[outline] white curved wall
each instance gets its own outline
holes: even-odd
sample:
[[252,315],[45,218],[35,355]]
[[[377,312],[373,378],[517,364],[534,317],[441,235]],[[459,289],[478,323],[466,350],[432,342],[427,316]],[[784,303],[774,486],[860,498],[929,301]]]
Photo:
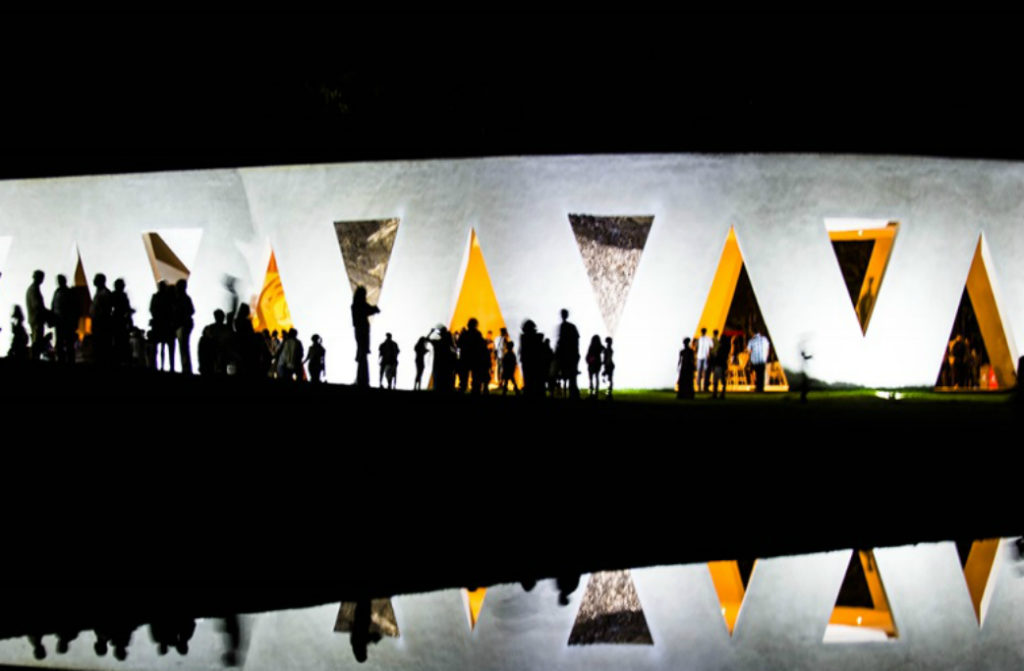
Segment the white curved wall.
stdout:
[[[449,319],[469,229],[475,227],[505,319],[514,332],[527,316],[553,335],[560,307],[568,307],[583,336],[604,332],[603,322],[567,218],[568,213],[654,215],[654,223],[615,336],[619,387],[669,387],[674,383],[676,353],[682,336],[694,333],[729,226],[734,226],[760,306],[784,367],[799,370],[799,344],[805,340],[814,354],[812,374],[826,381],[878,386],[931,385],[935,380],[979,234],[985,234],[1014,358],[1023,345],[1012,325],[1024,323],[1024,188],[1024,165],[1017,163],[881,157],[638,155],[634,156],[541,157],[302,166],[0,182],[0,238],[12,238],[0,281],[0,312],[22,302],[34,268],[48,271],[43,294],[50,298],[56,272],[70,273],[68,250],[77,241],[88,275],[103,270],[109,278],[124,277],[143,326],[153,284],[140,233],[160,228],[201,227],[205,229],[191,285],[201,328],[214,308],[227,304],[220,278],[225,272],[247,279],[268,239],[275,252],[292,316],[304,340],[315,331],[324,336],[330,381],[348,382],[355,378],[354,343],[348,312],[351,294],[333,228],[334,221],[398,217],[401,221],[373,327],[374,346],[385,331],[392,331],[403,349],[399,386],[412,386],[412,345],[432,324]],[[866,337],[861,334],[824,225],[825,218],[895,219],[902,223]],[[243,299],[259,288],[241,285]]]

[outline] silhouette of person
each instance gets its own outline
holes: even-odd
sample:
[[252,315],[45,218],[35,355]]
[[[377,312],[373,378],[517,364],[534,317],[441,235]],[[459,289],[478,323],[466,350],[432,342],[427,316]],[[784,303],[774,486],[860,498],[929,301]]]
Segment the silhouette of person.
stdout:
[[546,377],[542,335],[537,332],[536,323],[527,318],[521,326],[520,339],[520,357],[522,364],[524,387],[524,394],[529,397],[543,397],[545,390],[545,381]]
[[600,336],[595,334],[592,338],[585,359],[588,371],[588,381],[590,398],[596,399],[600,384],[600,374],[603,361],[604,348],[601,342]]
[[325,373],[325,349],[322,345],[321,338],[318,334],[313,334],[311,339],[312,343],[308,351],[306,359],[310,380],[314,383],[320,383]]
[[724,400],[726,391],[726,373],[731,352],[732,342],[731,336],[723,334],[717,343],[711,355],[712,388],[712,398],[718,397],[718,390],[720,384],[721,392],[720,397]]
[[174,291],[164,280],[160,280],[150,303],[151,325],[157,349],[156,366],[158,370],[165,370],[174,371],[175,351],[174,338],[175,324],[174,326],[175,300]]
[[555,349],[555,358],[559,372],[558,377],[562,380],[569,380],[569,397],[577,400],[580,396],[577,384],[578,366],[580,357],[579,348],[579,333],[575,325],[568,321],[569,311],[563,308],[561,312],[562,321],[559,330],[558,340]]
[[454,389],[455,353],[455,345],[452,335],[443,324],[438,324],[428,335],[428,339],[433,349],[432,371],[434,390],[440,392],[451,393]]
[[367,292],[365,286],[358,286],[354,292],[351,307],[351,312],[356,342],[357,354],[356,352],[357,372],[356,385],[360,387],[369,387],[369,370],[367,357],[370,353],[370,328],[369,317],[380,312],[379,308],[368,303],[366,298]]
[[30,359],[29,336],[24,326],[24,316],[20,306],[15,305],[12,311],[11,326],[12,338],[8,354],[8,358],[21,361],[26,361]]
[[508,332],[506,327],[500,327],[499,335],[494,342],[494,351],[496,359],[495,363],[496,377],[499,382],[505,379],[502,372],[502,362],[506,349],[505,345],[509,341]]
[[75,331],[80,314],[80,309],[74,291],[68,286],[66,276],[61,274],[56,276],[58,286],[54,293],[51,304],[55,329],[57,338],[56,342],[57,360],[62,363],[74,363],[75,355],[74,347],[77,341],[77,335]]
[[33,272],[33,280],[26,292],[25,302],[31,338],[31,360],[39,360],[43,345],[43,335],[45,327],[50,318],[40,289],[46,274],[40,269]]
[[194,327],[193,315],[195,311],[193,303],[187,292],[187,280],[179,279],[175,286],[175,291],[173,304],[173,321],[174,335],[178,345],[181,368],[182,373],[188,375],[192,374],[190,343],[190,335]]
[[514,343],[505,339],[504,342],[505,351],[501,358],[501,364],[500,368],[502,375],[501,383],[502,391],[502,395],[507,395],[508,384],[511,384],[516,395],[520,394],[518,385],[515,379],[515,373],[517,362],[514,350]]
[[614,375],[615,365],[613,357],[614,353],[611,337],[606,337],[603,355],[603,373],[608,383],[608,399],[612,399],[614,388]]
[[425,357],[428,351],[428,338],[422,336],[418,339],[414,348],[415,358],[416,375],[414,383],[414,390],[421,390],[421,380],[425,366]]
[[680,351],[679,355],[678,364],[679,375],[677,383],[677,399],[691,399],[694,397],[695,352],[691,346],[691,341],[689,337],[683,339],[683,347]]
[[384,380],[387,380],[388,389],[394,389],[397,371],[399,349],[398,345],[392,338],[392,333],[386,333],[386,337],[379,347],[379,387],[383,387]]
[[[298,338],[297,330],[292,328],[287,332],[278,356],[277,371],[277,379],[300,380],[302,376],[303,346]],[[262,340],[262,335],[256,337]]]
[[132,317],[133,311],[128,296],[125,291],[125,281],[119,277],[114,283],[114,290],[111,294],[111,318],[113,359],[119,365],[126,365],[130,358],[130,347],[129,342],[130,330],[133,326]]
[[98,272],[94,277],[93,284],[95,289],[91,308],[93,350],[95,359],[99,364],[109,365],[112,359],[113,329],[113,301],[111,293],[106,284],[106,278],[104,274]]
[[356,601],[356,606],[350,636],[350,643],[357,662],[362,663],[366,661],[368,644],[378,642],[382,636],[378,632],[370,633],[371,615],[371,601],[365,598],[361,598]]

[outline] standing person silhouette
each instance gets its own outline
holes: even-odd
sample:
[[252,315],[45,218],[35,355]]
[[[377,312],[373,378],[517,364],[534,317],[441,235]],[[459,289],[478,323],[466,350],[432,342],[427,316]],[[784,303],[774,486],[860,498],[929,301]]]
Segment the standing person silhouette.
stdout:
[[39,360],[43,347],[43,335],[46,324],[50,320],[48,311],[45,304],[41,290],[41,286],[46,274],[41,269],[33,272],[33,280],[26,293],[25,301],[31,337],[31,360]]
[[756,378],[755,391],[764,393],[766,368],[770,352],[770,341],[756,329],[754,335],[748,343],[747,349],[750,353],[750,362],[754,370]]
[[428,351],[428,344],[429,342],[427,337],[420,337],[417,342],[414,348],[415,358],[416,376],[414,384],[414,390],[421,390],[421,381],[425,366],[425,357]]
[[558,378],[569,381],[569,397],[575,399],[581,398],[577,384],[578,366],[580,357],[579,348],[579,333],[575,325],[568,321],[569,311],[563,308],[560,313],[562,318],[555,350],[555,358],[558,369]]
[[614,385],[614,371],[615,367],[614,358],[614,351],[612,346],[613,342],[611,337],[606,337],[603,353],[603,374],[608,383],[607,397],[610,401],[613,397]]
[[600,336],[595,334],[591,340],[586,357],[590,398],[596,399],[599,391],[600,383],[600,373],[603,362],[604,348],[601,342]]
[[370,386],[368,362],[367,358],[371,352],[370,347],[370,328],[369,317],[380,312],[379,307],[367,303],[367,291],[365,287],[360,285],[356,289],[353,295],[353,301],[351,305],[351,312],[357,348],[356,356],[357,368],[356,386],[366,388]]
[[56,333],[57,361],[64,363],[74,363],[75,355],[75,345],[77,341],[77,335],[75,331],[79,320],[79,307],[74,291],[68,286],[66,276],[57,274],[57,282],[58,286],[54,293],[51,306],[55,324]]
[[695,352],[691,345],[691,339],[687,337],[683,341],[683,348],[680,350],[678,364],[679,376],[677,382],[677,399],[690,399],[694,398],[694,376],[696,371],[695,362]]

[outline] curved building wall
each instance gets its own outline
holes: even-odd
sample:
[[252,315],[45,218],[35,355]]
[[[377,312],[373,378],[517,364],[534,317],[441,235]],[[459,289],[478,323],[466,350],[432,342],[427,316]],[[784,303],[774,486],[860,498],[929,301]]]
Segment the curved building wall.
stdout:
[[[125,278],[141,327],[148,321],[148,300],[155,286],[140,235],[147,230],[200,227],[204,231],[189,287],[198,311],[192,348],[214,308],[228,305],[221,279],[225,273],[237,276],[243,300],[258,292],[268,246],[273,249],[294,323],[305,341],[316,331],[324,337],[329,380],[348,383],[355,378],[355,347],[348,310],[351,294],[333,222],[398,217],[400,222],[373,324],[373,347],[390,330],[402,349],[399,386],[413,384],[412,348],[417,337],[452,314],[471,228],[476,231],[504,319],[514,334],[527,316],[554,337],[560,307],[568,308],[583,337],[608,334],[567,216],[572,213],[655,217],[615,333],[618,387],[671,387],[681,338],[695,332],[729,228],[734,226],[751,282],[780,360],[787,369],[799,371],[801,345],[814,354],[810,373],[821,380],[873,386],[934,385],[979,235],[984,234],[1000,311],[1014,360],[1023,345],[1012,325],[1024,323],[1024,226],[1024,164],[892,157],[622,155],[476,159],[281,167],[0,182],[0,238],[11,238],[6,259],[0,258],[0,309],[8,316],[13,303],[22,303],[34,268],[47,271],[44,296],[51,297],[56,272],[72,273],[70,250],[78,243],[86,273]],[[861,331],[824,224],[830,217],[898,220],[900,228],[866,336]]]

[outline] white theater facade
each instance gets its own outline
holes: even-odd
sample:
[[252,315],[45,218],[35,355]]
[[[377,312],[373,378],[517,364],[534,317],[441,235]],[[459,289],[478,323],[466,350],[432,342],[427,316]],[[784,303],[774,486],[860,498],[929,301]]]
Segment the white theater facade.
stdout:
[[187,276],[197,312],[197,330],[230,301],[223,279],[233,275],[241,301],[253,300],[263,325],[294,324],[303,340],[318,332],[326,345],[328,380],[347,383],[355,379],[355,346],[349,312],[353,287],[363,283],[382,310],[372,324],[372,348],[390,331],[402,349],[399,387],[412,387],[412,352],[416,339],[438,323],[461,328],[467,315],[480,318],[485,331],[507,325],[514,339],[528,317],[554,339],[560,308],[568,308],[585,342],[594,334],[614,337],[618,387],[665,388],[673,386],[681,340],[704,327],[748,335],[765,327],[777,362],[769,387],[785,388],[787,373],[802,369],[801,351],[812,354],[810,375],[825,382],[877,387],[954,385],[945,365],[959,324],[969,331],[976,352],[974,386],[999,389],[1014,385],[1024,311],[1024,164],[892,157],[629,155],[503,158],[273,167],[5,181],[0,184],[0,311],[22,303],[34,269],[45,270],[44,296],[51,296],[57,272],[82,281],[99,272],[124,279],[142,328],[156,280]]

